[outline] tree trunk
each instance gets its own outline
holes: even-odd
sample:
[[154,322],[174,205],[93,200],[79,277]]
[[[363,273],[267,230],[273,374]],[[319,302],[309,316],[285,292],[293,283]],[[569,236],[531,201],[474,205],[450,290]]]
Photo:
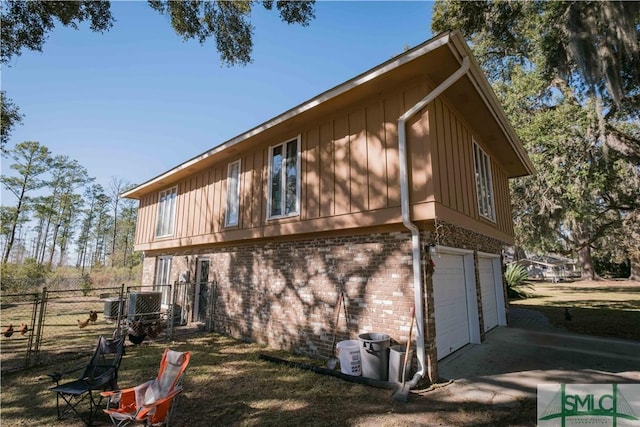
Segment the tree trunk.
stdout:
[[9,260],[10,253],[14,242],[17,225],[20,216],[22,204],[24,196],[25,190],[24,184],[22,188],[21,196],[18,201],[14,217],[12,220],[11,230],[3,258],[3,264],[6,264]]
[[589,281],[600,280],[599,276],[596,274],[591,254],[591,248],[587,245],[582,248],[578,251],[578,255],[581,266],[581,279]]
[[38,256],[37,262],[43,265],[45,256],[48,239],[50,225],[51,223],[50,222],[51,216],[47,217],[49,218],[45,218],[46,224],[45,228],[44,226],[44,231],[41,244],[41,252]]
[[61,223],[55,224],[50,251],[50,257],[49,255],[48,266],[50,270],[52,267],[55,250],[58,237],[59,228],[61,227]]
[[630,275],[629,280],[640,281],[640,259],[638,259],[633,256],[629,258],[630,268]]
[[111,250],[111,267],[115,267],[115,256],[116,246],[117,228],[117,224],[118,220],[117,216],[118,212],[118,205],[119,197],[116,193],[114,204],[114,215],[113,232]]
[[127,256],[128,252],[128,238],[129,236],[128,229],[125,235],[124,245],[123,252],[123,262],[122,266],[125,267],[126,267]]

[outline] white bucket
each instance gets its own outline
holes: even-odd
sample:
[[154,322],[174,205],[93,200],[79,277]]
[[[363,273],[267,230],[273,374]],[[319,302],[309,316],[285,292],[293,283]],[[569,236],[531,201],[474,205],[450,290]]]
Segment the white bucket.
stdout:
[[357,340],[347,340],[336,343],[339,357],[341,372],[348,375],[356,376],[360,376],[362,372],[361,358],[360,353],[360,342]]

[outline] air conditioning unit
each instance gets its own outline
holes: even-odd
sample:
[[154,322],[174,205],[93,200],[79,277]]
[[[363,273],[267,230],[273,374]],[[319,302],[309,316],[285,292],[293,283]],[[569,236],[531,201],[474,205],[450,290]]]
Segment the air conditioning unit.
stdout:
[[104,317],[109,320],[117,319],[120,306],[120,298],[104,298]]
[[128,308],[128,318],[130,321],[139,320],[156,320],[160,318],[161,309],[162,291],[140,291],[130,293]]

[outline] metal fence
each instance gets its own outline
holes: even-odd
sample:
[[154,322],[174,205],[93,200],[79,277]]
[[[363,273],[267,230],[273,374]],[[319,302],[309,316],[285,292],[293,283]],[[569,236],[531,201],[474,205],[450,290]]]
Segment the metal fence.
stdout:
[[146,340],[157,340],[172,339],[175,325],[183,323],[181,311],[172,303],[176,300],[177,286],[167,285],[150,290],[132,286],[126,288],[124,284],[118,287],[89,290],[50,290],[45,287],[40,292],[34,293],[2,295],[0,301],[0,316],[2,332],[0,344],[0,361],[3,372],[41,364],[55,363],[90,353],[94,349],[99,335],[113,337],[125,335],[134,345]]
[[30,366],[33,354],[34,342],[33,326],[37,323],[38,309],[41,305],[41,299],[39,293],[30,293],[28,294],[6,295],[0,301],[0,318],[2,322],[2,334],[0,342],[0,362],[2,371],[17,369],[24,366]]

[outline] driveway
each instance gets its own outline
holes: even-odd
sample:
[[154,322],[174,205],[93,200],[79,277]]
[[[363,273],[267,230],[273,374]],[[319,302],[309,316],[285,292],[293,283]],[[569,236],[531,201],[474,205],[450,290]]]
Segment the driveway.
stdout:
[[484,343],[469,345],[441,361],[439,365],[440,378],[455,380],[449,387],[450,394],[461,401],[474,401],[480,403],[508,403],[511,399],[536,398],[537,384],[545,383],[640,383],[640,342],[572,334],[552,327],[534,312],[518,308],[513,326],[496,328],[488,333]]

